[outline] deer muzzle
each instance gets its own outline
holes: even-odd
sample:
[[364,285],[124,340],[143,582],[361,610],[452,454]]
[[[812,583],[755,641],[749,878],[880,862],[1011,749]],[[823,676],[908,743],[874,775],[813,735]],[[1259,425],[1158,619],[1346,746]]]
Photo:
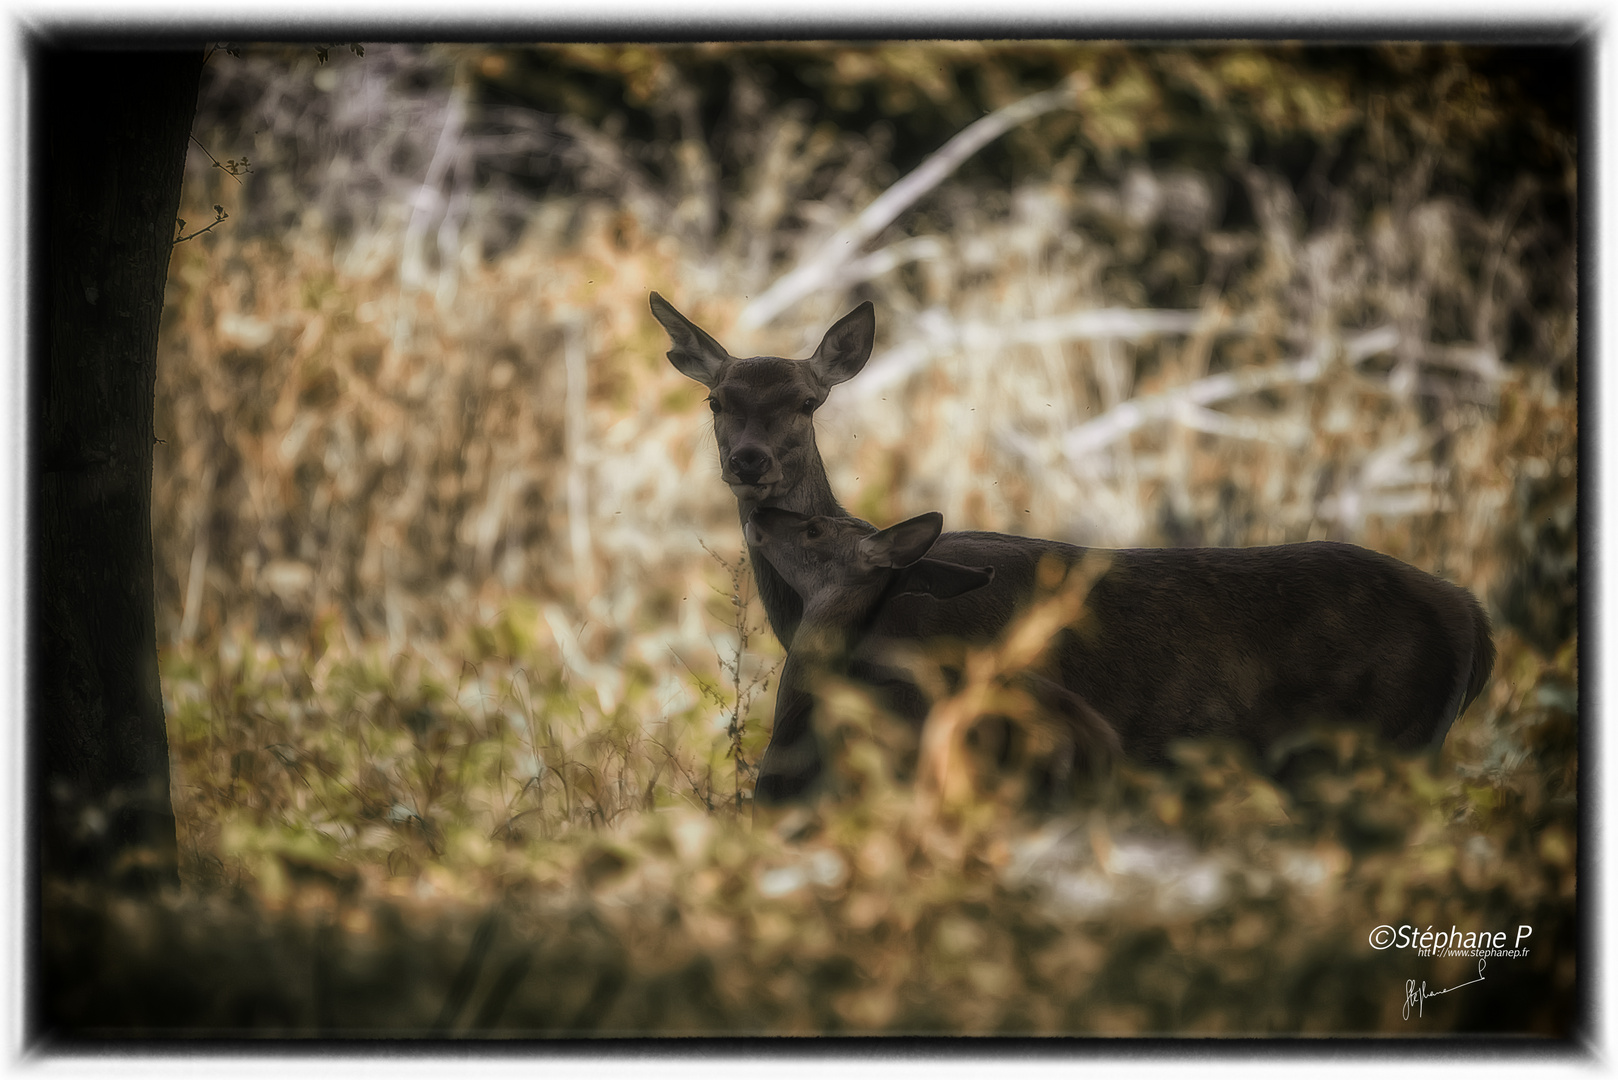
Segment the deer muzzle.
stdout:
[[732,452],[727,459],[728,470],[733,478],[728,481],[734,485],[738,483],[751,486],[757,486],[765,482],[766,475],[775,470],[775,462],[767,452],[757,447],[743,447]]

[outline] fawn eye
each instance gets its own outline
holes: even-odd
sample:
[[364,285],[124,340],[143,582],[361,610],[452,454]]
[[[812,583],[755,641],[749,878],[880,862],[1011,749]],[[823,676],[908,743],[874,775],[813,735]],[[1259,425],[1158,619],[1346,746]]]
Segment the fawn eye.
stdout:
[[722,408],[718,400],[710,396],[707,400],[712,412],[716,414],[722,412]]
[[817,401],[813,398],[806,399],[801,407],[801,411],[807,415],[813,413],[817,406]]

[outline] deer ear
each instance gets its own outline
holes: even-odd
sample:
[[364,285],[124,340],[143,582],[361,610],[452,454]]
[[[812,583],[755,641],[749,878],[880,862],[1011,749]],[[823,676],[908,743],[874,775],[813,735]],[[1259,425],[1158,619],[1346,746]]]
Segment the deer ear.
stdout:
[[650,294],[650,307],[653,314],[667,332],[674,346],[666,355],[677,370],[710,388],[718,382],[723,370],[732,360],[727,351],[710,335],[681,314],[655,291]]
[[829,329],[809,362],[827,387],[846,381],[858,373],[869,359],[874,343],[875,324],[873,303],[866,301],[840,320]]
[[860,540],[858,546],[858,553],[869,566],[900,568],[907,566],[922,558],[937,539],[942,529],[942,515],[936,512],[930,512],[887,528]]
[[986,586],[994,579],[993,567],[969,567],[934,559],[922,558],[904,570],[895,595],[910,594],[928,595],[940,600],[949,599]]

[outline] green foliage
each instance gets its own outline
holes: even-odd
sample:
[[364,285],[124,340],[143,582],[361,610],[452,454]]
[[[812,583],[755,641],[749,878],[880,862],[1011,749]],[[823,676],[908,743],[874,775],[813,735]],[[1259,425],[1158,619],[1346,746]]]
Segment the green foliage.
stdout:
[[[407,665],[379,683],[376,665],[333,663],[292,741],[245,754],[233,746],[286,737],[281,667],[262,656],[235,669],[264,680],[212,730],[175,739],[186,781],[218,785],[182,824],[195,836],[198,809],[215,806],[228,881],[144,907],[48,887],[45,926],[50,955],[65,963],[86,942],[103,942],[106,976],[49,1004],[119,1033],[568,1035],[890,1032],[998,1034],[1567,1033],[1574,994],[1576,820],[1570,738],[1544,739],[1547,725],[1568,730],[1567,656],[1549,663],[1507,638],[1492,703],[1533,702],[1521,711],[1475,710],[1440,757],[1401,757],[1354,731],[1320,731],[1298,739],[1273,779],[1232,747],[1186,744],[1171,771],[1126,770],[1085,805],[1054,819],[1019,815],[998,798],[939,808],[896,774],[894,745],[870,712],[845,708],[832,732],[844,795],[769,820],[698,806],[660,764],[702,748],[703,725],[668,725],[673,745],[627,744],[608,716],[565,731],[567,714],[593,715],[591,696],[554,688],[548,709],[512,707],[508,674],[453,693]],[[1406,979],[1444,988],[1470,979],[1476,961],[1366,946],[1376,926],[1468,931],[1534,928],[1527,957],[1490,960],[1484,984],[1425,1001],[1421,1016],[1402,1016]],[[658,775],[616,812],[598,776],[620,755]],[[536,730],[545,778],[530,786],[518,761],[531,744],[517,731],[461,741],[485,715],[493,726]],[[393,720],[360,719],[433,700],[444,726],[421,735]],[[354,716],[339,734],[318,716]],[[579,769],[568,800],[561,789],[570,764]]]

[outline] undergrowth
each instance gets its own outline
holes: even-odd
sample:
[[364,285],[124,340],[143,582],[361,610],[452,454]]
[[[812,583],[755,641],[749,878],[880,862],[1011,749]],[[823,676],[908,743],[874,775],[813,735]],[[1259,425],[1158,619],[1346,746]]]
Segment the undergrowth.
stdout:
[[[234,179],[194,154],[180,213],[223,204],[230,218],[174,249],[160,347],[153,503],[160,657],[184,888],[149,904],[43,882],[44,998],[62,1033],[88,1035],[1106,1034],[1569,1033],[1578,1020],[1577,127],[1521,86],[1508,49],[1024,43],[389,48],[358,55],[249,47],[209,59],[196,134],[217,158],[254,162]],[[746,798],[767,737],[779,651],[749,593],[733,498],[720,479],[702,389],[673,369],[645,298],[656,288],[738,354],[802,355],[860,299],[877,304],[878,355],[817,414],[817,439],[843,504],[881,525],[937,509],[949,528],[985,528],[1108,546],[1351,540],[1464,584],[1488,604],[1500,650],[1493,680],[1434,755],[1398,756],[1349,731],[1315,731],[1275,762],[1215,744],[1182,746],[1171,770],[1125,769],[1056,814],[1034,815],[993,784],[934,784],[919,736],[846,697],[826,722],[835,784],[814,806],[756,817]],[[851,253],[829,284],[755,326],[756,300],[967,124],[1064,81],[1084,92],[987,146]],[[1531,932],[1525,956],[1478,959],[1373,947],[1375,929]],[[1407,981],[1456,990],[1405,1008]]]

